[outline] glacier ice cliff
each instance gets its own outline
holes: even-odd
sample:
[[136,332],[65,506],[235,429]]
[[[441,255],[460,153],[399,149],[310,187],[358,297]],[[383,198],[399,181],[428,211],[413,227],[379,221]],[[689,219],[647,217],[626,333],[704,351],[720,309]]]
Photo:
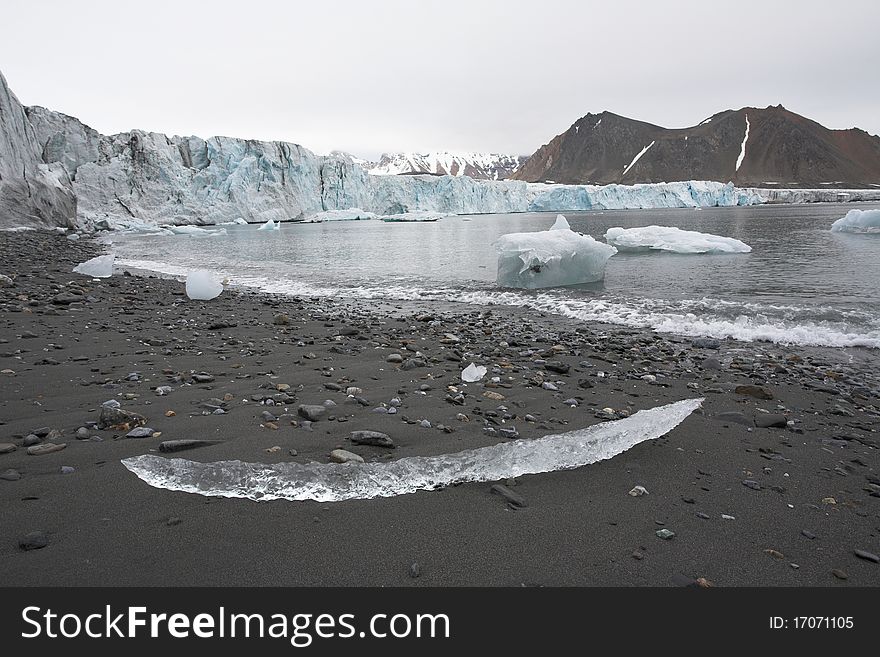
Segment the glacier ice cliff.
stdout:
[[23,107],[7,85],[5,78],[0,72],[0,227],[33,226],[48,227],[69,226],[76,217],[76,199],[65,167],[58,163],[47,164],[43,158],[42,145]]
[[625,419],[597,424],[586,428],[532,440],[524,439],[443,455],[423,457],[407,457],[384,463],[284,463],[270,464],[227,461],[204,463],[181,459],[169,459],[149,454],[122,460],[122,464],[146,483],[157,488],[230,498],[243,498],[259,501],[278,500],[312,500],[324,502],[397,496],[423,490],[433,490],[461,482],[495,481],[525,475],[577,468],[613,457],[643,442],[661,437],[676,427],[701,405],[703,398],[684,400],[638,412]]
[[40,107],[23,108],[0,76],[0,226],[54,226],[75,225],[84,229],[148,228],[163,225],[203,225],[227,223],[241,218],[251,223],[298,221],[312,217],[335,218],[322,213],[352,210],[386,216],[407,213],[465,214],[747,205],[767,202],[880,199],[880,190],[853,191],[845,198],[834,190],[739,189],[728,183],[697,181],[633,185],[556,185],[507,180],[475,180],[466,176],[372,176],[352,156],[338,152],[322,157],[297,144],[222,137],[180,137],[139,130],[104,136],[75,118]]

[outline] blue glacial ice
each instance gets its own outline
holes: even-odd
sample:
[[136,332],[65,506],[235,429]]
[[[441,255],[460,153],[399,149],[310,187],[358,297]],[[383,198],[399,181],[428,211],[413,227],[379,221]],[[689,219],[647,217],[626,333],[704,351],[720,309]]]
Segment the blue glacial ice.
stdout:
[[565,218],[560,215],[550,230],[525,233],[515,233],[504,235],[496,241],[495,247],[498,254],[496,283],[502,287],[532,289],[563,286],[594,282],[604,279],[607,260],[617,252],[616,248],[597,241],[590,236],[578,234],[570,229]]
[[880,209],[863,210],[853,209],[848,212],[845,216],[837,220],[832,224],[831,231],[836,232],[841,232],[867,234],[880,234]]
[[249,463],[236,460],[203,463],[182,459],[170,459],[150,454],[124,459],[122,464],[146,483],[157,488],[212,496],[263,501],[282,499],[326,502],[396,496],[423,490],[434,490],[458,483],[494,481],[525,475],[577,468],[616,456],[643,442],[661,437],[676,427],[701,405],[703,399],[688,399],[638,412],[625,419],[597,424],[586,428],[531,440],[523,439],[450,454],[422,457],[406,457],[391,462],[359,463],[279,463],[275,464]]

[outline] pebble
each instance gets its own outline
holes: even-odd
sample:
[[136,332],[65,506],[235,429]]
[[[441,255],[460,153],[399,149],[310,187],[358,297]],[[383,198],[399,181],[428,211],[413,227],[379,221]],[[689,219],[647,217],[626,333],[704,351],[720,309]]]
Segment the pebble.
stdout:
[[164,453],[181,451],[214,445],[223,442],[218,440],[188,439],[182,439],[180,440],[172,440],[164,441],[159,444],[159,451]]
[[19,540],[19,548],[24,551],[29,551],[41,549],[48,546],[48,538],[44,532],[40,531],[35,531],[27,534]]
[[297,411],[299,416],[311,422],[315,422],[321,419],[326,414],[327,410],[323,405],[299,405]]
[[834,569],[830,572],[837,578],[841,580],[847,580],[849,575],[845,572],[839,569]]
[[335,449],[330,452],[329,457],[331,461],[338,463],[364,463],[364,459],[359,455],[343,449]]
[[391,437],[387,434],[380,432],[365,430],[351,432],[349,439],[353,444],[367,445],[390,448],[394,448],[395,445]]
[[640,485],[635,485],[628,493],[628,495],[635,497],[641,496],[648,495],[648,491],[644,487]]
[[17,449],[16,445],[11,443],[0,443],[0,454],[4,454],[13,452]]
[[495,494],[500,496],[504,499],[511,505],[518,508],[523,508],[527,506],[526,499],[503,484],[495,484],[491,486],[490,491]]
[[417,563],[411,563],[409,570],[409,576],[414,579],[421,577],[421,566]]
[[386,358],[386,362],[391,363],[397,364],[402,363],[404,359],[402,355],[398,353],[391,353]]
[[66,448],[66,443],[55,444],[50,442],[44,444],[29,446],[26,454],[40,456],[38,455],[44,455],[60,451]]
[[90,435],[89,430],[85,427],[80,427],[75,431],[75,436],[77,440],[85,440],[89,439]]
[[21,474],[16,470],[12,469],[8,469],[0,473],[0,480],[11,481],[17,481],[21,479]]
[[125,438],[143,438],[152,437],[156,432],[153,428],[147,427],[137,427],[126,433]]
[[880,556],[870,552],[858,549],[854,549],[854,555],[861,559],[875,563],[880,563]]
[[675,537],[675,533],[669,529],[663,528],[662,529],[656,530],[655,533],[658,538],[665,540],[669,540]]
[[755,419],[755,425],[760,428],[787,428],[787,419],[783,414],[761,413]]
[[734,392],[741,395],[748,396],[763,400],[770,400],[774,399],[773,394],[763,387],[755,385],[740,385],[735,388]]
[[72,474],[76,471],[75,470],[72,466],[61,466],[60,471],[63,474]]

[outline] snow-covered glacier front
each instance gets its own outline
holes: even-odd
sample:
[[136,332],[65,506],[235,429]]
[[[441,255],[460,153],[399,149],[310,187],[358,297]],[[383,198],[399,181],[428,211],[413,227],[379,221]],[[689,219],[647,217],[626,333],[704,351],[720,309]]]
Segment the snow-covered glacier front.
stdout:
[[159,225],[218,224],[239,220],[258,223],[340,218],[332,213],[353,211],[381,216],[411,213],[462,214],[581,211],[599,209],[673,208],[746,205],[783,200],[778,190],[740,189],[729,183],[698,181],[630,185],[558,185],[506,180],[478,180],[462,175],[371,175],[352,156],[337,152],[323,157],[297,144],[226,137],[182,137],[138,130],[104,136],[75,118],[40,107],[22,107],[0,75],[0,96],[4,109],[0,116],[0,150],[15,156],[1,161],[3,194],[16,225],[70,225],[83,228],[151,228]]

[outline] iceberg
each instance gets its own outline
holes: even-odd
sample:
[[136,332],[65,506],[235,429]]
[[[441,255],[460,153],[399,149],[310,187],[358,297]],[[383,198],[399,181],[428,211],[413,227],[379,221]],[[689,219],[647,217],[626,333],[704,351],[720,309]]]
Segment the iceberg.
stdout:
[[498,253],[497,272],[497,285],[504,287],[532,289],[571,285],[601,281],[604,277],[607,260],[618,251],[615,247],[597,241],[590,236],[580,234],[570,230],[564,217],[560,215],[551,229],[546,231],[503,235],[495,244]]
[[94,257],[74,267],[73,272],[78,273],[95,278],[107,278],[112,276],[115,256],[111,254]]
[[381,219],[386,222],[434,222],[448,215],[449,213],[425,211],[413,211],[411,212],[393,214],[381,216]]
[[468,383],[477,382],[481,380],[487,373],[487,368],[483,366],[478,366],[472,363],[461,372],[461,380]]
[[160,229],[169,231],[174,234],[187,235],[194,237],[207,237],[227,235],[227,230],[224,228],[206,228],[190,225],[174,226],[176,225],[161,225]]
[[195,300],[210,300],[219,296],[223,290],[223,286],[210,272],[202,270],[198,270],[189,273],[187,276],[185,286],[186,293],[189,298]]
[[621,251],[662,251],[683,254],[695,254],[748,253],[752,250],[750,246],[736,239],[693,231],[683,230],[677,227],[653,226],[630,228],[614,227],[607,230],[604,237],[607,242]]
[[525,475],[577,468],[616,456],[643,442],[661,437],[675,428],[700,406],[703,398],[684,400],[638,412],[625,419],[601,423],[582,429],[535,439],[522,439],[445,455],[406,457],[392,462],[354,463],[249,463],[236,460],[203,463],[182,459],[171,459],[148,454],[122,460],[123,466],[152,487],[210,496],[268,501],[281,499],[294,501],[309,500],[324,502],[397,496],[423,490],[436,490],[456,483],[495,481]]
[[351,208],[342,210],[329,210],[313,214],[304,220],[305,223],[319,223],[331,221],[345,221],[372,220],[378,218],[373,212],[367,212],[359,208]]
[[269,230],[280,230],[280,222],[275,222],[270,218],[266,223],[262,225],[257,229],[258,231]]
[[831,227],[831,232],[861,233],[859,234],[880,234],[880,209],[863,210],[853,209],[848,212],[845,216],[835,221]]

